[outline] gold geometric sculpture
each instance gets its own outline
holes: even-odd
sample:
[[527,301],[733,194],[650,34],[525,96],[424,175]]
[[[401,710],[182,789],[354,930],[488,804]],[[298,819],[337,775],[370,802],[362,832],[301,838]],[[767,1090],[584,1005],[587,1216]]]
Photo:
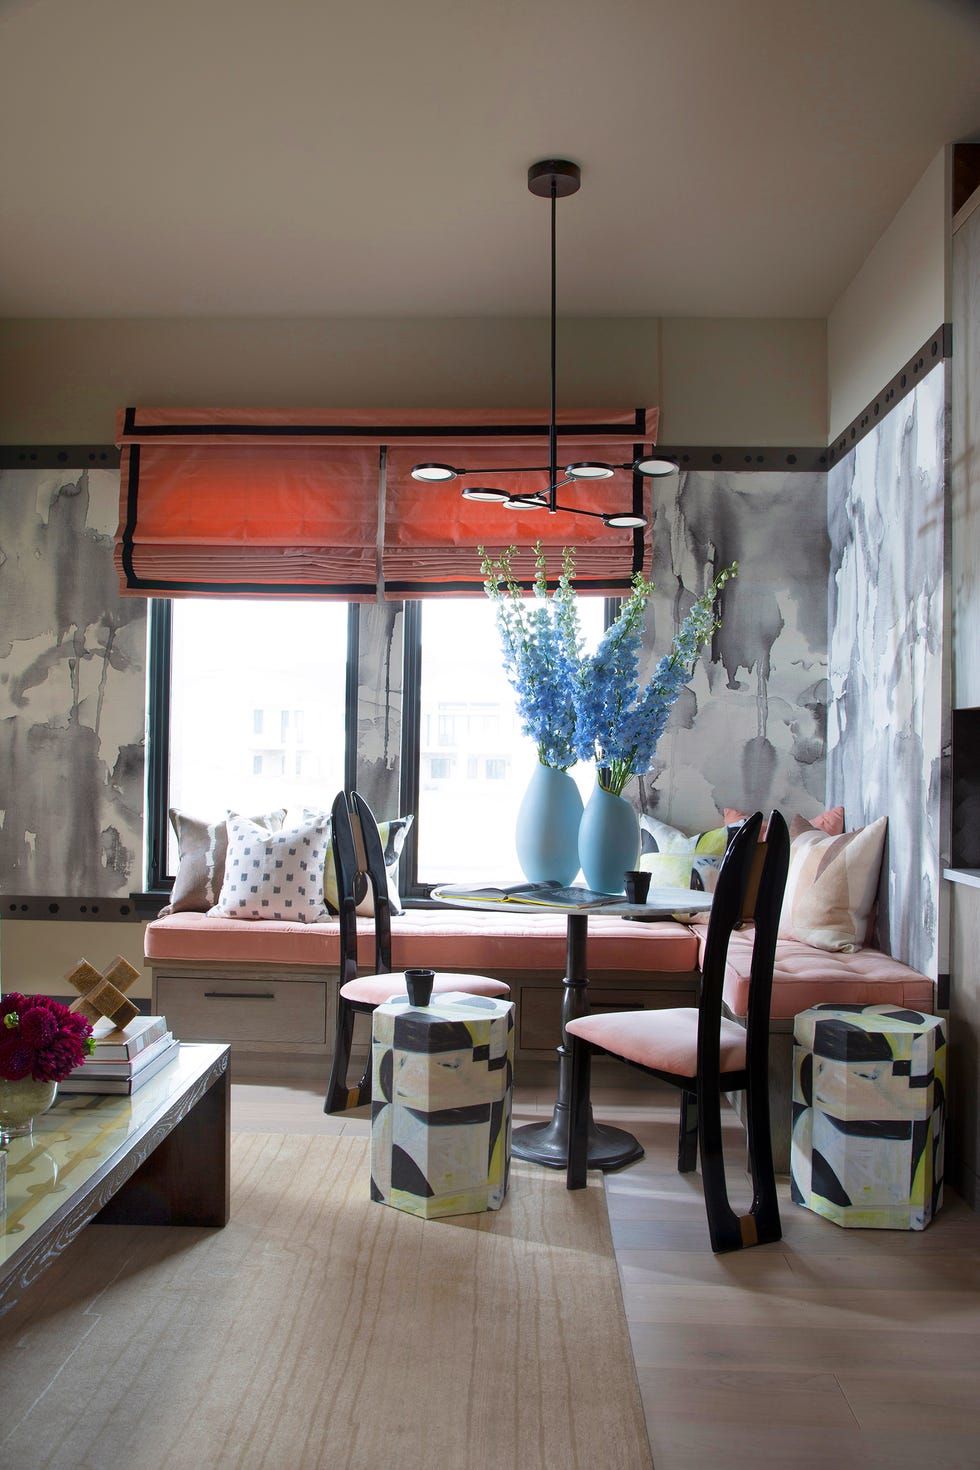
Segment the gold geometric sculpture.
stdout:
[[104,1016],[110,1018],[116,1028],[124,1027],[139,1014],[138,1008],[124,993],[139,976],[140,972],[121,956],[117,956],[103,974],[83,958],[64,978],[80,993],[79,998],[70,1005],[69,1009],[80,1014],[93,1023]]

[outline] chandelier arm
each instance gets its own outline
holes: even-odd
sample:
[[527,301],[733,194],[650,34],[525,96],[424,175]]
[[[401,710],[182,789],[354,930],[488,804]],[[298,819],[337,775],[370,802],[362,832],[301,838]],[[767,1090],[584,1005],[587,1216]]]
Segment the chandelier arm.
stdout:
[[526,466],[516,466],[484,467],[472,470],[466,469],[458,469],[457,474],[461,476],[477,474],[484,475],[511,473],[530,473],[545,472],[550,468],[546,465],[528,465]]
[[574,506],[560,505],[556,503],[554,509],[561,512],[601,519],[604,518],[602,513],[588,510],[578,506]]

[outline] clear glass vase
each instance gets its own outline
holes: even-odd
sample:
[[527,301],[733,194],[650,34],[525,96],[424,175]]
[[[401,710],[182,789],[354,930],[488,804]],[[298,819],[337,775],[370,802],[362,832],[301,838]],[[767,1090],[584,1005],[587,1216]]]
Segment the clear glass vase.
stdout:
[[34,1119],[48,1110],[54,1103],[57,1093],[57,1083],[52,1081],[40,1081],[29,1077],[13,1081],[0,1078],[0,1144],[4,1144],[15,1138],[32,1134]]

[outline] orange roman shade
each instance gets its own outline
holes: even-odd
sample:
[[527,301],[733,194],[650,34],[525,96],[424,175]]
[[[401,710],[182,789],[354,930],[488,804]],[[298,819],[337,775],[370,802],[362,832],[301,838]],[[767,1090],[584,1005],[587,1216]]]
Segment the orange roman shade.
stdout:
[[[115,556],[123,594],[148,596],[296,596],[357,601],[484,593],[478,546],[494,553],[511,546],[577,547],[577,581],[582,588],[613,594],[624,591],[644,560],[644,533],[607,528],[601,521],[544,511],[525,512],[461,499],[461,480],[432,485],[414,481],[409,470],[419,461],[436,460],[487,471],[486,480],[518,493],[547,488],[548,416],[530,411],[425,411],[170,409],[129,408],[119,414],[117,441],[121,449],[120,517]],[[655,441],[656,409],[615,413],[581,411],[557,415],[559,466],[588,457],[628,463]],[[603,511],[631,509],[649,489],[627,469],[598,484],[575,483],[559,494],[564,503]],[[493,469],[527,465],[528,476],[493,476]],[[533,578],[533,553],[515,562],[522,576]]]

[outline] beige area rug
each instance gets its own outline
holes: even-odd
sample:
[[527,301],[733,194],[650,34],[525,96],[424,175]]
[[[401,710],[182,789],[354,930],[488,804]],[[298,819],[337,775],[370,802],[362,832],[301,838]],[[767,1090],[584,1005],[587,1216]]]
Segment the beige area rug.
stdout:
[[7,1470],[154,1470],[159,1467],[283,1470],[423,1470],[536,1470],[649,1470],[651,1463],[601,1183],[568,1194],[562,1173],[515,1162],[507,1201],[501,1211],[425,1222],[368,1199],[368,1141],[364,1138],[240,1133],[233,1143],[233,1214],[226,1230],[91,1226],[0,1324],[0,1464]]

